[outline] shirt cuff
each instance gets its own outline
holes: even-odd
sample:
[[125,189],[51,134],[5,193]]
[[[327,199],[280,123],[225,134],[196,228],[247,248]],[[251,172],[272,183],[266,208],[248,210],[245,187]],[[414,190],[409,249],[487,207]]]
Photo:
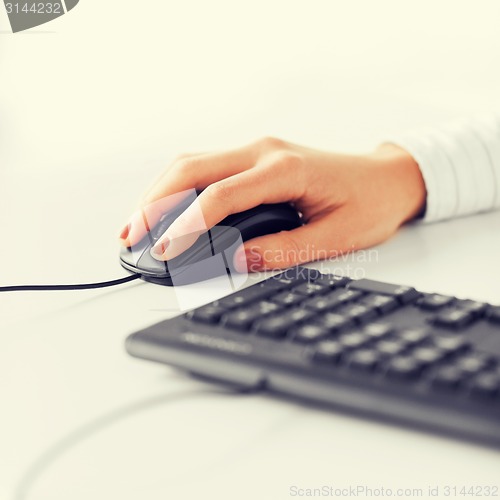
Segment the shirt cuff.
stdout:
[[395,144],[409,152],[419,165],[427,190],[426,210],[422,220],[429,222],[486,211],[500,206],[500,116],[488,115],[466,121],[462,120],[436,128],[420,130],[389,138],[388,142]]

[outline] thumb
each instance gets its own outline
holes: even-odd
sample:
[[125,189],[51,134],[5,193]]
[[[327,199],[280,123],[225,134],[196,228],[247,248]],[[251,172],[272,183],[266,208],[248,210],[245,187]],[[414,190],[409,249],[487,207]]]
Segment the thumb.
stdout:
[[324,220],[311,223],[290,231],[283,231],[279,233],[258,237],[247,242],[235,253],[235,266],[237,270],[255,272],[265,270],[273,270],[282,269],[312,261],[325,259],[337,251],[335,247],[335,237],[331,227]]

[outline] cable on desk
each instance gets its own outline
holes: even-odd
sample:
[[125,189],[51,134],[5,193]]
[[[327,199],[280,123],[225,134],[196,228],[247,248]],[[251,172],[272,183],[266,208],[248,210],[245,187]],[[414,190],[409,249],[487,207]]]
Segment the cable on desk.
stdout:
[[140,278],[140,274],[133,274],[123,278],[109,281],[83,284],[53,285],[22,285],[6,286],[0,287],[0,292],[29,291],[53,291],[76,290],[80,290],[104,288],[118,285],[126,283]]
[[[197,396],[216,395],[235,395],[245,397],[254,393],[243,388],[235,388],[231,390],[217,389],[198,389],[170,394],[163,394],[145,399],[117,408],[86,423],[75,429],[55,442],[46,450],[28,467],[15,488],[13,500],[26,500],[31,497],[30,493],[41,476],[56,462],[76,446],[95,434],[109,428],[116,423],[147,410],[174,403],[178,403],[184,400],[188,401]],[[178,430],[170,428],[172,433]]]

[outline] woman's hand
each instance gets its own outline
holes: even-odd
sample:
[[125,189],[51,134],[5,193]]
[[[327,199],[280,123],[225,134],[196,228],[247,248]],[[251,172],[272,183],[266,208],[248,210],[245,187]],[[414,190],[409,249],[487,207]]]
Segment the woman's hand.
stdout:
[[[187,249],[168,243],[182,240],[182,236],[196,231],[199,225],[200,207],[207,228],[211,228],[230,214],[240,212],[264,203],[292,202],[303,215],[305,225],[297,229],[259,237],[246,242],[236,264],[242,266],[246,263],[251,271],[282,268],[372,246],[387,239],[405,222],[415,217],[422,209],[426,198],[425,186],[418,166],[413,158],[399,147],[387,144],[368,155],[348,155],[319,151],[288,143],[279,139],[265,138],[254,143],[228,152],[188,155],[178,158],[159,180],[143,200],[140,210],[145,211],[160,200],[191,188],[204,190],[193,204],[171,225],[153,248],[152,253],[158,260],[167,260]],[[134,246],[145,234],[144,224],[137,224],[137,214],[121,233],[123,245]],[[149,219],[159,220],[160,213],[153,211],[148,214]]]

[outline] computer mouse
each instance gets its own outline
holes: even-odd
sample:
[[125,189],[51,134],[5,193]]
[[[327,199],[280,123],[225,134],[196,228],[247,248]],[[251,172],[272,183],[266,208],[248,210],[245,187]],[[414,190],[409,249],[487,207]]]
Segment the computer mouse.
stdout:
[[120,253],[120,264],[129,271],[140,274],[145,281],[168,286],[191,284],[220,276],[234,271],[233,261],[234,253],[241,243],[260,236],[294,229],[302,225],[301,215],[289,203],[271,204],[264,204],[242,212],[230,215],[217,225],[201,235],[193,245],[180,255],[168,261],[158,261],[151,256],[150,249],[170,225],[188,207],[181,204],[166,215],[139,243],[131,248],[123,248]]

